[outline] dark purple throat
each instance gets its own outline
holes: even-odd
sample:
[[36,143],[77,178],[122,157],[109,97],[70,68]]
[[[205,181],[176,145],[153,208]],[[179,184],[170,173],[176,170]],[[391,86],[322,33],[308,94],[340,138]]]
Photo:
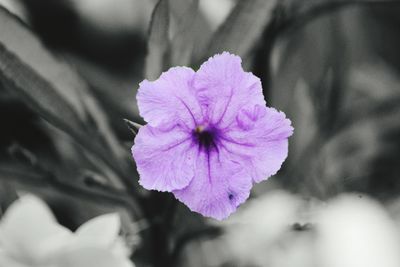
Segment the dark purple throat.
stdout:
[[195,130],[194,129],[192,134],[194,141],[198,144],[199,148],[200,149],[204,149],[207,151],[209,151],[217,148],[218,136],[218,131],[216,128],[210,127],[197,126]]

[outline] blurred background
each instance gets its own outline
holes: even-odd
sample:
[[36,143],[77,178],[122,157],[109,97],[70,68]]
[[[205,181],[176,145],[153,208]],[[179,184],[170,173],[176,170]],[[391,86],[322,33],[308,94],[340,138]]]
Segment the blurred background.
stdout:
[[[73,230],[93,216],[118,210],[123,220],[123,234],[132,252],[132,259],[136,266],[184,266],[349,267],[400,266],[400,1],[338,0],[160,0],[0,0],[0,208],[1,214],[23,192],[31,192],[45,199],[61,224]],[[223,50],[242,56],[244,68],[261,78],[267,103],[285,112],[293,123],[296,132],[290,139],[289,155],[280,172],[266,182],[255,185],[250,198],[236,213],[224,222],[217,222],[192,213],[169,194],[143,191],[137,184],[138,176],[129,151],[135,135],[126,127],[123,118],[144,124],[138,113],[135,97],[139,82],[145,79],[154,79],[171,66],[186,65],[196,69],[203,60]]]

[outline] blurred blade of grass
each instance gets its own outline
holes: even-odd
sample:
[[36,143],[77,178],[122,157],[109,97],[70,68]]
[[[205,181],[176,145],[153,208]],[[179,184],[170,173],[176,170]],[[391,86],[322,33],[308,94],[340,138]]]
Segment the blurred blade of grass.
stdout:
[[169,4],[168,0],[160,0],[155,7],[153,11],[151,20],[150,24],[148,42],[148,53],[145,62],[145,78],[152,80],[157,79],[163,71],[165,71],[169,64],[168,56],[168,52],[170,44],[169,37],[169,23],[170,19]]
[[277,0],[253,0],[251,1],[238,1],[238,2],[229,15],[226,20],[217,30],[211,38],[208,46],[199,60],[200,63],[212,55],[226,51],[239,55],[245,60],[261,34],[266,24],[270,21],[273,8],[276,6]]
[[[0,28],[3,34],[0,38],[0,65],[1,79],[8,88],[17,95],[37,113],[52,124],[70,135],[78,143],[92,153],[117,174],[121,181],[111,181],[115,184],[124,184],[127,190],[133,189],[135,185],[134,180],[129,178],[133,168],[127,160],[120,160],[111,146],[116,146],[118,143],[109,129],[105,121],[100,122],[106,116],[101,116],[95,102],[87,92],[85,85],[79,78],[68,66],[57,61],[43,46],[38,40],[21,21],[4,9],[0,7]],[[104,131],[108,132],[104,138]]]

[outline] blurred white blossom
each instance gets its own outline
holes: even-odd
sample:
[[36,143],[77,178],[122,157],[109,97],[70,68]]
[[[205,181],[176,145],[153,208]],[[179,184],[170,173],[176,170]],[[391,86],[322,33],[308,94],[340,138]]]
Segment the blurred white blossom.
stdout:
[[32,195],[26,195],[13,203],[7,210],[0,222],[0,266],[15,267],[87,267],[91,266],[102,267],[133,267],[133,263],[129,260],[128,250],[119,235],[120,227],[120,219],[118,214],[110,214],[102,215],[88,221],[79,227],[76,232],[72,232],[68,229],[58,224],[50,209],[43,201]]
[[284,191],[269,191],[265,196],[249,201],[242,210],[223,223],[226,227],[226,235],[215,245],[222,246],[230,251],[220,262],[226,262],[231,255],[235,255],[234,262],[239,262],[239,266],[246,266],[250,264],[257,266],[280,267],[375,267],[379,266],[400,267],[400,247],[399,228],[383,206],[376,201],[360,194],[343,194],[326,202],[311,199],[307,200]]
[[312,257],[311,244],[313,240],[310,231],[293,231],[293,224],[303,225],[310,220],[310,204],[314,206],[314,201],[306,201],[297,196],[281,190],[269,191],[265,196],[249,201],[248,205],[228,220],[227,233],[224,238],[228,247],[232,250],[232,254],[245,264],[250,263],[256,266],[289,267],[307,267],[311,266]]
[[374,267],[379,266],[392,267],[396,267],[400,266],[400,246],[395,223],[390,217],[385,209],[377,202],[363,195],[343,195],[331,201],[320,213],[316,218],[317,224],[317,237],[316,246],[318,258],[318,266],[327,267]]

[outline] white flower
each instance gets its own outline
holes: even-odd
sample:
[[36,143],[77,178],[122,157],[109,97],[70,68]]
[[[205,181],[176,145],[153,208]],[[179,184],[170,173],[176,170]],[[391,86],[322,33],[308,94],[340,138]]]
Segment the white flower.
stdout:
[[400,266],[400,243],[397,234],[396,226],[384,207],[374,200],[364,196],[360,196],[353,194],[344,194],[331,201],[316,217],[316,222],[318,226],[318,234],[315,246],[317,249],[318,261],[316,266],[331,267],[374,267],[379,266],[392,267],[396,267]]
[[244,263],[256,266],[291,267],[299,267],[312,266],[312,256],[310,231],[293,231],[292,228],[295,223],[302,225],[309,221],[310,214],[306,214],[310,206],[314,205],[314,201],[305,201],[298,196],[281,190],[272,190],[261,197],[253,199],[246,205],[244,209],[238,212],[225,222],[227,226],[226,234],[223,238],[227,241],[225,247],[231,250],[232,254]]
[[133,263],[129,260],[126,247],[118,236],[120,228],[120,217],[116,214],[110,214],[102,215],[88,221],[79,227],[75,233],[57,223],[57,221],[48,207],[42,200],[32,195],[27,195],[14,202],[7,210],[0,222],[0,266],[15,267],[87,267],[91,266],[102,267],[133,267]]
[[[355,194],[343,194],[324,203],[314,199],[306,200],[283,191],[270,191],[266,195],[248,202],[247,207],[224,222],[226,235],[221,238],[217,248],[208,249],[211,253],[221,247],[227,252],[224,260],[229,262],[234,254],[235,263],[239,260],[259,266],[284,267],[307,267],[311,266],[324,267],[400,267],[400,241],[398,235],[398,228],[384,206],[375,200],[363,195]],[[300,229],[292,228],[297,221],[300,226],[309,223],[309,229]],[[208,259],[212,257],[207,254]]]

